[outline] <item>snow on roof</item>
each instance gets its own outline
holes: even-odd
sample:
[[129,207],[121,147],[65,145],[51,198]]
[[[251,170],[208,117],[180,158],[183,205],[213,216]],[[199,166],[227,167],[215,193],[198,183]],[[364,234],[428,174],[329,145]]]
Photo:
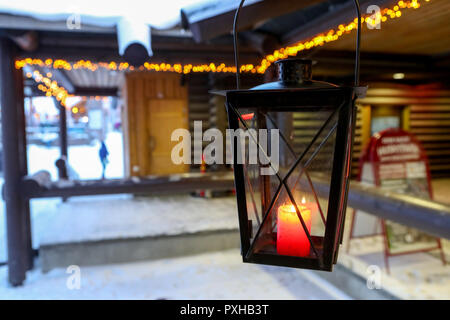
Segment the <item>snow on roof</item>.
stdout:
[[72,16],[76,15],[81,18],[81,23],[91,25],[103,27],[110,27],[114,26],[122,19],[138,21],[157,29],[167,29],[176,26],[180,20],[180,8],[195,4],[202,0],[149,0],[145,1],[139,0],[128,0],[125,2],[116,2],[101,0],[79,0],[75,2],[67,0],[24,0],[18,1],[4,0],[0,0],[0,13],[24,16],[28,16],[39,20],[48,21],[64,21]]
[[[75,3],[69,0],[43,0],[39,1],[33,0],[22,0],[18,1],[0,0],[0,14],[10,15],[9,19],[0,20],[0,28],[17,29],[37,29],[44,30],[73,31],[85,32],[94,26],[99,32],[117,32],[120,55],[126,55],[126,49],[135,44],[141,45],[145,51],[140,51],[138,58],[130,60],[130,64],[140,63],[153,55],[151,44],[151,29],[170,29],[180,25],[181,8],[198,3],[201,0],[149,0],[145,1],[139,0],[128,0],[124,2],[116,2],[101,0],[79,0]],[[38,26],[44,22],[45,26]],[[51,28],[50,24],[57,25]],[[25,21],[19,17],[27,19]]]

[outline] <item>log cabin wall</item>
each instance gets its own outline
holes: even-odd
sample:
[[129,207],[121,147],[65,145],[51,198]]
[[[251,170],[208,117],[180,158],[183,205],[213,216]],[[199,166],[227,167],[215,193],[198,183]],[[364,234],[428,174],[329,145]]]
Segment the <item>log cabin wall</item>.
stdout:
[[[357,115],[352,170],[353,178],[357,175],[359,158],[363,149],[371,137],[371,123],[375,107],[383,107],[401,110],[401,127],[414,133],[422,143],[429,158],[432,177],[450,177],[450,90],[433,87],[401,86],[388,84],[371,84],[366,97],[357,101]],[[172,92],[179,92],[181,97],[187,101],[188,111],[187,125],[193,138],[194,121],[202,121],[203,130],[210,128],[217,128],[224,133],[227,126],[227,120],[223,97],[211,95],[210,90],[218,90],[233,89],[235,85],[234,75],[202,74],[194,74],[184,77],[177,74],[155,73],[150,76],[143,76],[150,73],[132,73],[127,76],[127,84],[124,89],[124,101],[128,103],[124,124],[126,163],[129,177],[134,167],[136,171],[136,163],[144,163],[144,168],[149,158],[149,151],[137,152],[138,142],[141,149],[147,148],[144,141],[137,142],[137,129],[148,133],[148,127],[138,120],[143,118],[135,114],[139,109],[145,118],[149,107],[140,101],[139,97],[149,98],[150,78],[159,77],[177,85],[178,90],[166,89]],[[294,117],[294,136],[298,139],[307,139],[311,132],[311,127],[315,123]],[[248,76],[242,78],[243,88],[247,88],[260,84],[264,79],[260,76]],[[183,171],[198,170],[199,164],[193,164]],[[215,169],[219,170],[224,166],[214,166],[207,169]],[[130,163],[132,157],[138,159]],[[209,142],[203,142],[203,146]],[[150,174],[143,172],[139,174]],[[193,153],[193,143],[191,143]]]
[[[305,114],[301,113],[293,113],[293,146],[296,154],[300,154],[304,149],[306,144],[311,141],[322,125],[325,119],[323,118],[318,119],[316,118],[305,118]],[[357,118],[355,132],[355,136],[353,148],[352,167],[352,176],[355,177],[358,175],[358,166],[359,158],[363,148],[370,138],[370,106],[364,105],[358,105],[357,112]],[[326,145],[316,156],[316,161],[322,160],[326,161],[328,155],[332,153],[331,145]]]
[[402,108],[402,116],[401,127],[415,134],[423,146],[429,159],[431,174],[433,178],[444,177],[450,177],[450,90],[434,86],[394,86],[390,84],[385,85],[374,85],[370,87],[365,98],[359,100],[357,130],[353,160],[353,172],[355,173],[357,168],[357,164],[361,150],[370,137],[370,133],[371,109],[375,106],[388,106],[392,108]]
[[[203,130],[204,131],[210,128],[210,108],[209,101],[210,97],[209,90],[210,89],[209,82],[209,75],[206,73],[195,73],[185,77],[188,84],[188,95],[189,117],[189,129],[191,133],[191,156],[192,160],[191,169],[197,170],[200,165],[193,162],[194,150],[194,121],[201,121]],[[204,148],[208,142],[203,142],[202,147]]]
[[[123,99],[125,103],[124,114],[124,143],[126,176],[143,176],[151,174],[168,174],[184,172],[192,170],[197,171],[200,165],[193,163],[189,166],[169,166],[170,158],[165,169],[155,169],[153,164],[155,160],[152,154],[152,148],[154,148],[154,134],[152,134],[151,118],[153,113],[152,107],[167,109],[178,100],[185,100],[187,108],[186,119],[186,127],[191,131],[191,155],[192,161],[194,154],[194,121],[201,121],[203,132],[210,128],[218,128],[225,136],[225,130],[228,125],[224,101],[208,92],[213,89],[234,89],[235,83],[234,75],[220,75],[204,73],[195,73],[186,76],[172,73],[133,72],[126,75],[126,80],[122,90]],[[260,84],[263,79],[259,76],[244,76],[242,82],[244,87],[250,87]],[[184,118],[182,105],[179,107],[180,117],[171,118],[174,122]],[[177,143],[170,144],[170,134],[165,129],[164,134],[168,147]],[[208,170],[214,169],[218,170],[223,169],[223,165],[208,167]],[[150,101],[160,101],[159,106]],[[210,143],[203,141],[203,148]],[[159,132],[167,126],[159,126]],[[170,149],[166,148],[166,154]]]
[[[400,116],[400,127],[415,134],[423,146],[429,159],[432,178],[450,177],[450,90],[426,87],[396,86],[390,84],[380,85],[376,84],[370,87],[365,98],[357,100],[357,116],[352,163],[352,177],[357,178],[359,160],[362,152],[371,137],[371,122],[374,115],[374,108],[383,107],[392,111]],[[294,147],[298,153],[302,142],[312,138],[314,132],[318,130],[320,122],[300,118],[300,115],[294,115]]]
[[363,105],[357,102],[357,107],[355,129],[355,134],[353,148],[352,163],[352,167],[351,174],[353,178],[357,177],[359,169],[359,160],[364,147],[371,137],[370,126],[371,107],[368,105]]
[[[219,129],[225,138],[226,130],[228,127],[228,121],[225,104],[225,96],[209,94],[209,111],[210,127]],[[230,75],[224,75],[211,73],[209,76],[209,86],[210,90],[232,90],[236,89],[236,79],[234,74]],[[248,89],[257,86],[264,82],[264,76],[260,75],[251,75],[241,74],[241,89]],[[226,153],[226,148],[229,147],[224,138],[224,157],[223,161],[224,165],[213,165],[212,170],[219,170],[231,167],[227,163],[232,163],[231,152]],[[227,153],[229,157],[227,160]]]

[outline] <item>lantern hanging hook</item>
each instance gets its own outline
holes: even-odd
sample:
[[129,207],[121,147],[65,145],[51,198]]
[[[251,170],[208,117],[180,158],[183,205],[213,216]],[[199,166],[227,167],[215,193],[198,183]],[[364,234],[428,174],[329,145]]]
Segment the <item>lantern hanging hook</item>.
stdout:
[[357,33],[356,48],[355,67],[355,71],[354,86],[357,87],[359,86],[360,68],[360,52],[361,32],[361,12],[360,7],[359,0],[354,0],[355,7],[357,12],[357,18],[358,24]]
[[[357,29],[356,52],[355,61],[354,82],[354,86],[357,87],[359,86],[360,66],[360,53],[361,31],[361,14],[359,0],[353,0],[356,8],[358,25]],[[239,5],[235,13],[233,25],[233,37],[234,53],[234,57],[236,69],[236,87],[239,91],[240,87],[240,70],[238,50],[237,33],[237,24],[239,16],[240,11],[244,4],[245,0],[241,0]]]
[[240,11],[245,1],[246,0],[241,0],[241,1],[235,13],[233,25],[233,38],[234,52],[234,56],[236,71],[236,86],[239,91],[240,88],[240,73],[239,58],[238,53],[237,32],[237,24],[239,16]]

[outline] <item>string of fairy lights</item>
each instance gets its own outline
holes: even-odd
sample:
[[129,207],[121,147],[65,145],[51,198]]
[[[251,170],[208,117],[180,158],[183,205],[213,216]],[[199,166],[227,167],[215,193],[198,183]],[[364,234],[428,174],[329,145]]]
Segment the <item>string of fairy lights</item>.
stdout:
[[70,96],[68,92],[65,88],[59,86],[56,80],[51,81],[52,75],[49,71],[45,76],[41,74],[37,69],[32,72],[27,72],[26,77],[34,80],[38,84],[37,87],[40,91],[44,92],[47,97],[53,96],[65,106],[66,98]]
[[[146,62],[141,66],[136,68],[130,65],[126,62],[94,62],[87,60],[81,60],[74,62],[70,62],[63,59],[43,59],[24,58],[15,62],[15,68],[21,69],[27,66],[34,66],[45,67],[51,69],[61,69],[67,71],[81,69],[95,71],[101,68],[112,71],[136,71],[173,72],[184,74],[204,72],[223,73],[236,73],[236,66],[228,66],[224,63],[217,64],[213,63],[196,65],[187,64],[152,63]],[[244,64],[239,68],[242,73],[264,74],[268,67],[276,61],[290,57],[295,56],[300,52],[338,40],[342,35],[350,33],[357,28],[358,21],[356,17],[354,20],[346,24],[341,24],[336,28],[320,34],[307,41],[302,41],[290,46],[278,49],[262,58],[260,65]],[[373,14],[363,16],[361,21],[362,25],[366,24],[374,27],[391,19],[399,19],[402,15],[402,10],[411,9],[417,9],[421,7],[420,0],[401,0],[391,8],[385,8]],[[54,96],[64,107],[66,104],[66,99],[71,96],[66,89],[61,86],[54,80],[52,80],[52,74],[48,73],[44,75],[37,71],[32,72],[28,72],[26,76],[35,80],[38,84],[38,88],[48,96]],[[432,0],[423,0],[429,2]]]

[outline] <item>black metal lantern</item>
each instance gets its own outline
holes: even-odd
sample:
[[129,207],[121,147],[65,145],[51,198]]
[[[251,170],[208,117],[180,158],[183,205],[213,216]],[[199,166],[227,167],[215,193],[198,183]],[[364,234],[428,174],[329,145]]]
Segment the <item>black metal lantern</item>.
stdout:
[[[350,169],[354,122],[354,106],[359,68],[359,45],[360,31],[358,27],[358,33],[355,87],[344,87],[312,80],[312,65],[310,60],[290,59],[278,61],[279,81],[261,85],[249,90],[234,90],[226,92],[226,105],[230,129],[240,133],[233,136],[233,159],[243,262],[257,263],[331,271],[337,259],[338,250],[342,237]],[[239,72],[237,72],[237,84],[239,89]],[[251,161],[257,153],[258,161]],[[235,49],[237,58],[236,33],[235,38]],[[239,64],[236,57],[236,66],[239,71]],[[235,21],[236,28],[237,11]]]

